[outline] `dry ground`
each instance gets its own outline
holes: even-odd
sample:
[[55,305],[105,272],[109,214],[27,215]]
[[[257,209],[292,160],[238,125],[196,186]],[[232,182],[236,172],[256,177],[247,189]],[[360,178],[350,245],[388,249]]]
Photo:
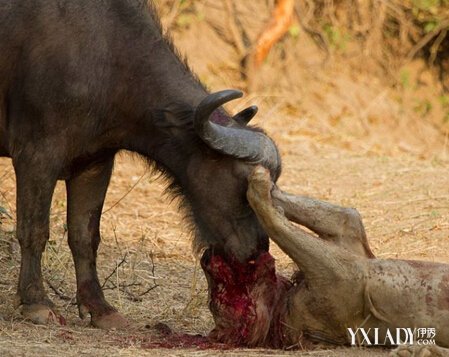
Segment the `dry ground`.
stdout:
[[[254,102],[262,108],[255,123],[267,129],[279,144],[284,161],[284,171],[279,185],[287,191],[304,194],[360,209],[372,248],[377,256],[412,259],[423,259],[449,263],[449,163],[448,138],[436,129],[432,121],[418,117],[412,103],[423,96],[438,90],[429,73],[420,71],[420,87],[400,89],[386,86],[382,80],[367,73],[354,72],[347,63],[335,61],[332,65],[322,66],[320,55],[308,40],[300,35],[301,45],[290,38],[285,45],[295,56],[299,47],[302,55],[286,59],[282,67],[271,66],[283,49],[277,48],[261,72],[261,79],[267,84],[230,109],[240,109],[247,102]],[[103,241],[100,250],[98,266],[108,299],[139,326],[137,331],[105,332],[88,327],[88,322],[79,320],[73,300],[75,286],[73,265],[66,242],[64,185],[58,185],[52,208],[51,239],[44,258],[46,285],[53,300],[67,317],[68,325],[64,328],[35,326],[23,321],[13,305],[19,265],[19,250],[14,240],[15,186],[13,171],[9,159],[0,159],[0,206],[5,207],[12,217],[2,219],[0,239],[0,356],[67,355],[147,355],[204,356],[291,355],[299,352],[256,350],[149,349],[154,324],[162,322],[178,333],[207,334],[213,325],[206,305],[207,293],[205,280],[191,251],[189,234],[175,203],[163,194],[164,182],[146,171],[140,160],[125,153],[118,158],[102,221]],[[208,16],[213,16],[213,9],[205,14],[206,20],[176,31],[175,41],[189,57],[196,72],[213,89],[240,86],[239,76],[230,64],[235,63],[232,48],[226,47],[208,25]],[[387,350],[331,349],[320,347],[318,351],[304,352],[303,356],[386,356]],[[280,271],[287,275],[294,271],[294,266],[280,250],[272,246]],[[251,18],[250,24],[255,28],[266,18]]]
[[[107,297],[140,326],[140,330],[130,333],[104,332],[89,328],[76,316],[76,307],[50,290],[52,298],[68,318],[68,326],[64,328],[34,326],[21,320],[19,313],[13,309],[13,300],[19,263],[16,245],[5,242],[7,235],[2,238],[0,254],[1,283],[0,303],[0,354],[4,355],[69,354],[107,355],[113,353],[119,355],[161,354],[176,355],[216,355],[219,351],[189,350],[149,350],[138,347],[147,343],[154,330],[144,328],[162,321],[178,332],[206,334],[213,325],[206,304],[206,284],[195,258],[190,252],[189,238],[175,205],[162,198],[163,183],[146,174],[140,162],[125,155],[118,160],[107,202],[103,222],[103,239],[99,261],[101,280],[105,279],[126,254],[126,262],[110,280],[117,284],[139,283],[143,285],[129,288],[133,295],[113,290],[106,290]],[[434,260],[449,263],[449,220],[448,163],[423,160],[404,155],[398,157],[361,155],[312,141],[298,136],[295,140],[280,142],[284,155],[285,170],[281,180],[282,187],[288,191],[302,193],[358,208],[363,215],[371,245],[378,256]],[[64,236],[64,192],[61,184],[54,199],[52,237],[45,259],[46,277],[54,287],[59,287],[62,296],[73,297],[75,288],[73,267]],[[12,174],[1,182],[2,202],[14,203],[14,185]],[[287,257],[273,246],[273,251],[281,271],[289,275],[294,268]],[[282,351],[221,351],[220,354],[241,355],[281,355]],[[315,356],[340,355],[360,355],[361,351],[332,350],[311,354]],[[153,285],[153,264],[150,254],[153,258],[155,280],[158,286],[143,296],[141,301],[130,301]],[[11,171],[9,160],[1,159],[0,172],[6,173]],[[362,352],[366,356],[387,355],[382,350]],[[2,226],[7,232],[13,229],[12,222],[6,220]],[[143,174],[143,179],[129,192]]]

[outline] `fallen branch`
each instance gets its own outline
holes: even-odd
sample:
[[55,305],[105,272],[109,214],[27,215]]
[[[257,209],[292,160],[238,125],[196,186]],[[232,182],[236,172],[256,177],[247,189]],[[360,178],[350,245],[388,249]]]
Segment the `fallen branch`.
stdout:
[[271,20],[266,28],[259,36],[254,45],[252,50],[247,57],[245,61],[246,73],[248,88],[250,91],[254,89],[254,78],[258,70],[272,48],[287,32],[292,22],[294,11],[294,0],[278,0],[272,13]]
[[431,31],[421,38],[418,42],[411,50],[408,54],[405,61],[409,61],[413,60],[417,53],[428,44],[428,43],[442,32],[446,30],[449,26],[449,20],[445,20],[440,23],[435,29]]
[[[113,290],[117,289],[121,292],[125,294],[128,300],[135,302],[141,302],[143,296],[147,294],[151,291],[159,286],[157,283],[155,283],[142,292],[137,294],[130,291],[129,288],[134,287],[142,286],[142,283],[134,281],[130,283],[121,283],[117,284],[110,280],[112,276],[114,276],[118,270],[122,265],[127,264],[127,259],[128,252],[126,252],[124,256],[109,275],[105,279],[101,287],[103,291],[108,290]],[[150,255],[152,266],[151,271],[154,279],[155,273],[155,266],[153,258],[153,254]]]
[[117,264],[116,265],[112,272],[106,277],[101,287],[104,290],[106,284],[109,280],[117,271],[123,264],[127,263],[126,260],[126,258],[128,254],[128,252],[127,251],[121,261]]
[[61,289],[61,287],[57,287],[48,279],[45,280],[50,289],[62,300],[67,301],[72,301],[76,299],[73,297],[69,297],[69,296],[64,294],[60,289]]
[[262,32],[258,38],[251,54],[249,60],[256,70],[262,64],[274,44],[282,38],[288,30],[293,19],[294,7],[294,0],[278,0],[274,10],[272,14],[272,18],[266,29]]

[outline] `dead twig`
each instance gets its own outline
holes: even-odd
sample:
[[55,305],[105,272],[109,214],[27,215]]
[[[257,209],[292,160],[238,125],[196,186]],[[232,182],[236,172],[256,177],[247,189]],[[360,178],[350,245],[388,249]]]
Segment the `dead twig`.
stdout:
[[[134,184],[124,195],[108,208],[103,211],[102,214],[106,213],[110,211],[114,208],[124,199],[128,196],[141,181],[146,175],[144,172]],[[50,216],[57,216],[65,213],[65,211],[58,211],[50,214],[52,215]],[[3,195],[0,191],[0,195],[2,195],[3,197]]]
[[435,62],[437,57],[438,51],[442,43],[446,37],[448,31],[449,30],[445,29],[441,31],[436,39],[432,45],[430,50],[430,54],[429,63],[433,66]]
[[61,288],[62,287],[57,287],[48,279],[45,280],[50,289],[62,300],[67,301],[71,301],[75,299],[66,295],[60,290]]
[[116,265],[112,272],[106,277],[101,287],[104,291],[105,284],[106,285],[110,279],[117,271],[123,264],[127,263],[126,260],[126,258],[128,254],[128,252],[125,252],[125,254],[121,261],[117,264]]
[[[13,212],[13,207],[12,207],[4,193],[1,191],[0,190],[0,195],[6,203],[10,212]],[[8,216],[8,218],[13,219],[13,217],[9,215],[9,213],[5,210],[4,212],[0,212],[1,213],[2,213]]]
[[426,46],[431,40],[437,36],[442,32],[446,32],[448,27],[449,27],[449,20],[444,20],[433,30],[431,31],[420,39],[416,44],[410,51],[406,57],[406,61],[408,62],[414,59],[414,58],[420,50]]
[[[129,288],[141,286],[144,284],[134,281],[130,283],[114,283],[110,278],[115,275],[121,266],[128,263],[126,259],[129,252],[126,252],[124,256],[109,275],[105,279],[101,287],[103,291],[108,290],[113,290],[117,289],[121,292],[125,294],[127,299],[134,302],[142,302],[142,297],[159,286],[157,283],[155,283],[142,292],[137,294],[130,291]],[[153,256],[151,252],[150,258],[152,265],[151,271],[153,279],[155,276],[155,266]]]
[[127,197],[134,189],[146,175],[146,172],[139,177],[139,178],[129,190],[118,200],[112,205],[101,213],[104,214],[108,212],[118,205],[121,201]]
[[129,291],[125,288],[122,290],[120,290],[126,294],[127,294],[127,298],[131,301],[135,302],[139,302],[143,300],[142,297],[147,294],[151,291],[159,286],[158,284],[154,284],[154,285],[150,287],[143,292],[137,295],[134,294]]
[[141,285],[143,284],[139,283],[119,284],[118,287],[115,283],[111,282],[110,281],[110,286],[105,287],[104,286],[103,291],[108,290],[114,290],[118,288],[120,292],[124,293],[128,299],[129,300],[135,302],[140,302],[142,301],[142,297],[147,294],[151,291],[159,286],[157,283],[156,283],[137,295],[129,290],[130,287],[143,286]]

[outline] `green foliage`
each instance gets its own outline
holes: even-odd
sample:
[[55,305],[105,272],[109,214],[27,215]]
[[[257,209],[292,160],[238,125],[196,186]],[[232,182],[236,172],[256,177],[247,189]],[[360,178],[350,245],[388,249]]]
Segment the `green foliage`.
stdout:
[[194,1],[190,0],[178,0],[179,2],[178,14],[175,22],[177,27],[182,28],[188,28],[192,24],[204,20],[204,14],[199,12],[195,6]]
[[191,14],[181,14],[177,17],[176,21],[176,25],[179,27],[183,28],[188,27],[195,21],[195,17]]
[[300,33],[300,29],[299,25],[295,24],[295,25],[290,26],[289,31],[288,29],[289,34],[292,38],[296,39],[298,38]]
[[414,111],[421,116],[424,117],[430,113],[432,109],[432,104],[428,99],[424,99],[419,101],[418,102],[414,108]]
[[441,213],[435,210],[432,210],[430,213],[430,217],[433,218],[437,218],[441,217]]
[[410,73],[408,69],[402,68],[399,75],[401,86],[405,89],[409,89],[411,86],[411,81],[410,77],[411,77]]
[[435,20],[430,20],[432,21],[425,22],[423,28],[424,28],[424,32],[427,33],[431,32],[437,28],[439,24],[439,22]]
[[442,119],[443,123],[445,124],[449,122],[449,95],[441,95],[439,98],[440,103],[445,113]]
[[449,2],[448,0],[414,0],[412,1],[413,7],[414,12],[423,11],[429,12],[433,14],[438,14],[438,12],[440,7],[448,4]]
[[423,29],[426,34],[436,29],[444,18],[445,18],[449,9],[449,0],[413,0],[412,3],[411,12],[416,21],[421,24]]
[[449,95],[441,95],[439,98],[439,100],[442,106],[445,108],[449,109]]
[[327,23],[323,25],[323,30],[331,47],[338,50],[343,51],[346,49],[347,45],[351,38],[349,33],[343,31],[339,28],[329,23]]
[[9,218],[12,218],[8,212],[4,207],[0,206],[0,219],[3,216],[5,216]]

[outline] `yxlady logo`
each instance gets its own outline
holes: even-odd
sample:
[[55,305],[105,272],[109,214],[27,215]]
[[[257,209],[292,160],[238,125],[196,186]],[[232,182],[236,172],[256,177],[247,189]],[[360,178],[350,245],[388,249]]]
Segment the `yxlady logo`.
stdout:
[[436,332],[435,328],[397,328],[393,330],[388,329],[381,334],[379,328],[368,328],[370,329],[360,328],[355,329],[349,328],[347,329],[351,339],[351,345],[368,346],[391,345],[410,345],[414,344],[423,345],[435,345],[435,340]]

